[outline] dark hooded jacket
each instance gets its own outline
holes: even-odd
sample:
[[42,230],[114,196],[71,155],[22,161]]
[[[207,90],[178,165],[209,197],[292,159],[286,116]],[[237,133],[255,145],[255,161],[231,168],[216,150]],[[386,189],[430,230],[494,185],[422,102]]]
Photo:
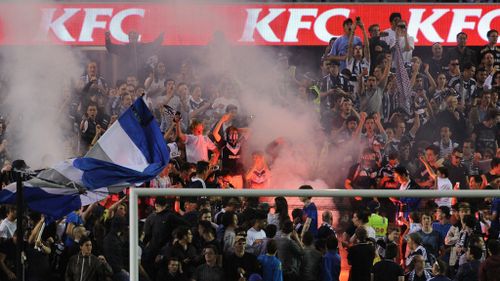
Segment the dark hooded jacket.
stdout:
[[481,265],[479,272],[479,281],[500,281],[500,255],[495,255],[487,258]]
[[65,281],[105,281],[107,276],[112,276],[112,270],[110,266],[106,263],[100,261],[96,256],[92,255],[84,257],[80,252],[79,254],[72,256],[69,260],[66,270],[65,277]]

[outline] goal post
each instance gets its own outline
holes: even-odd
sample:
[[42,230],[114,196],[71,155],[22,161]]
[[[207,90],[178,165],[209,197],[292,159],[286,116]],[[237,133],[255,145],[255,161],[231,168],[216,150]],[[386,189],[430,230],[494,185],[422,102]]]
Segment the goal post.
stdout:
[[431,190],[368,190],[360,189],[356,190],[334,189],[316,189],[312,190],[304,189],[186,189],[179,189],[165,188],[161,189],[153,188],[131,188],[129,196],[129,241],[130,281],[139,281],[138,247],[139,237],[138,202],[138,198],[144,196],[207,196],[230,197],[234,196],[241,197],[274,197],[278,196],[289,197],[386,197],[435,198],[446,197],[473,198],[500,197],[500,190],[449,190],[445,191]]

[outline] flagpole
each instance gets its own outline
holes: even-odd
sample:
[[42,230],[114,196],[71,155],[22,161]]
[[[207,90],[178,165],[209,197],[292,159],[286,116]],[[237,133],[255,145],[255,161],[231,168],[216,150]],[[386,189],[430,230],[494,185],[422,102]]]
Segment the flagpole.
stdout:
[[26,168],[26,163],[22,160],[17,160],[13,162],[14,170],[16,174],[16,198],[17,220],[17,234],[16,257],[16,280],[21,281],[25,281],[24,270],[24,232],[23,225],[24,209],[24,205],[23,198],[24,200],[23,189],[23,174],[24,174],[22,170]]

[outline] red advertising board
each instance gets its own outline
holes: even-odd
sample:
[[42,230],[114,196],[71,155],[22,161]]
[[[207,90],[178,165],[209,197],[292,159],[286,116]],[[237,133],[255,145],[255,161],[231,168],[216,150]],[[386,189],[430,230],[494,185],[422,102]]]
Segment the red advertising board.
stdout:
[[366,27],[375,23],[380,24],[382,30],[389,27],[389,15],[393,12],[400,12],[408,24],[408,33],[416,39],[416,45],[430,45],[435,42],[440,42],[444,45],[456,45],[456,33],[463,31],[468,33],[468,45],[483,45],[487,43],[486,32],[492,28],[500,29],[500,6],[495,4],[487,5],[464,5],[454,4],[444,5],[414,4],[410,5],[392,4],[201,4],[150,4],[146,3],[132,4],[91,4],[29,4],[25,5],[0,3],[0,45],[20,45],[57,44],[84,46],[100,46],[104,44],[104,32],[109,29],[114,43],[127,42],[127,32],[131,30],[138,31],[142,42],[151,41],[164,32],[162,45],[205,45],[212,41],[215,33],[223,36],[230,44],[243,45],[326,45],[331,37],[342,35],[342,22],[347,18],[361,17]]

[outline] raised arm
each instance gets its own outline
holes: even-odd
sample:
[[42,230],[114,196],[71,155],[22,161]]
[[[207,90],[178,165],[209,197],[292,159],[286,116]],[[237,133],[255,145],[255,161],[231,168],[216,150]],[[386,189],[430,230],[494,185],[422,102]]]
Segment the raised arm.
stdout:
[[105,34],[105,45],[108,52],[113,54],[117,54],[118,52],[118,46],[120,45],[113,44],[111,41],[111,35],[109,31],[106,31]]
[[420,117],[415,111],[414,118],[414,122],[412,128],[410,129],[410,133],[412,137],[415,137],[417,132],[420,127]]
[[430,165],[428,163],[422,155],[421,157],[420,155],[419,160],[422,162],[426,168],[426,169],[430,176],[431,177],[435,180],[437,177],[436,173],[434,171]]
[[432,93],[437,87],[437,85],[434,79],[430,73],[429,70],[429,64],[425,63],[424,66],[424,72],[428,80],[430,85],[429,89],[430,90],[428,91]]
[[408,52],[413,50],[414,49],[413,46],[411,46],[410,38],[408,34],[407,29],[405,29],[404,36],[405,42],[405,46],[404,51]]
[[223,115],[222,115],[220,119],[214,128],[212,132],[212,134],[214,138],[214,139],[218,144],[222,138],[219,133],[221,128],[223,124],[231,119],[231,114],[227,113]]
[[365,91],[365,87],[364,78],[362,75],[358,75],[357,78],[358,86],[358,90],[356,94],[357,94],[359,98],[363,93]]
[[426,92],[423,96],[424,99],[426,103],[427,108],[429,112],[429,116],[432,117],[434,116],[434,111],[430,102],[428,98],[427,99],[427,94]]
[[362,118],[361,117],[359,113],[353,108],[355,107],[352,107],[351,110],[351,114],[357,117],[358,120]]
[[367,115],[367,113],[365,112],[361,112],[360,115],[360,120],[358,125],[355,131],[352,136],[352,139],[355,140],[359,139],[360,135],[366,119]]
[[377,111],[374,115],[374,120],[377,127],[380,133],[384,138],[385,139],[387,139],[387,135],[385,130],[382,124],[380,115]]
[[174,121],[176,125],[176,129],[179,139],[184,143],[186,141],[187,137],[182,131],[181,124],[180,125],[180,120],[179,116],[175,116],[174,119]]
[[381,79],[379,82],[378,86],[382,88],[385,88],[387,84],[388,78],[390,71],[390,69],[392,65],[392,56],[390,56],[388,60],[384,69],[384,71]]
[[123,197],[108,208],[108,209],[110,213],[110,218],[113,218],[118,207],[120,205],[129,197],[127,196],[125,196]]
[[364,44],[363,52],[364,56],[367,60],[368,62],[372,61],[370,59],[370,48],[369,41],[365,27],[362,21],[360,20],[358,23],[362,31],[363,35],[363,46]]
[[348,48],[347,55],[346,59],[348,60],[352,59],[353,55],[353,51],[354,47],[353,45],[354,35],[355,30],[357,26],[357,23],[355,23],[355,24],[351,31],[350,32],[348,40]]
[[98,202],[96,202],[88,206],[84,212],[82,212],[82,216],[81,216],[84,222],[86,222],[88,218],[89,218],[92,213],[93,209],[97,206]]
[[152,71],[146,79],[144,83],[144,87],[147,91],[149,89],[152,83],[155,79],[155,68],[153,68]]
[[[176,123],[172,123],[165,133],[164,134],[164,139],[167,141],[169,141],[169,137],[176,126]],[[177,133],[175,130],[175,137],[174,139],[178,138],[177,137]]]
[[417,77],[419,73],[420,65],[421,64],[419,60],[417,60],[412,66],[412,73],[410,83],[410,87],[413,88],[416,82]]
[[28,242],[30,244],[34,244],[39,235],[39,233],[45,220],[44,216],[43,215],[36,225],[32,231],[29,237]]

